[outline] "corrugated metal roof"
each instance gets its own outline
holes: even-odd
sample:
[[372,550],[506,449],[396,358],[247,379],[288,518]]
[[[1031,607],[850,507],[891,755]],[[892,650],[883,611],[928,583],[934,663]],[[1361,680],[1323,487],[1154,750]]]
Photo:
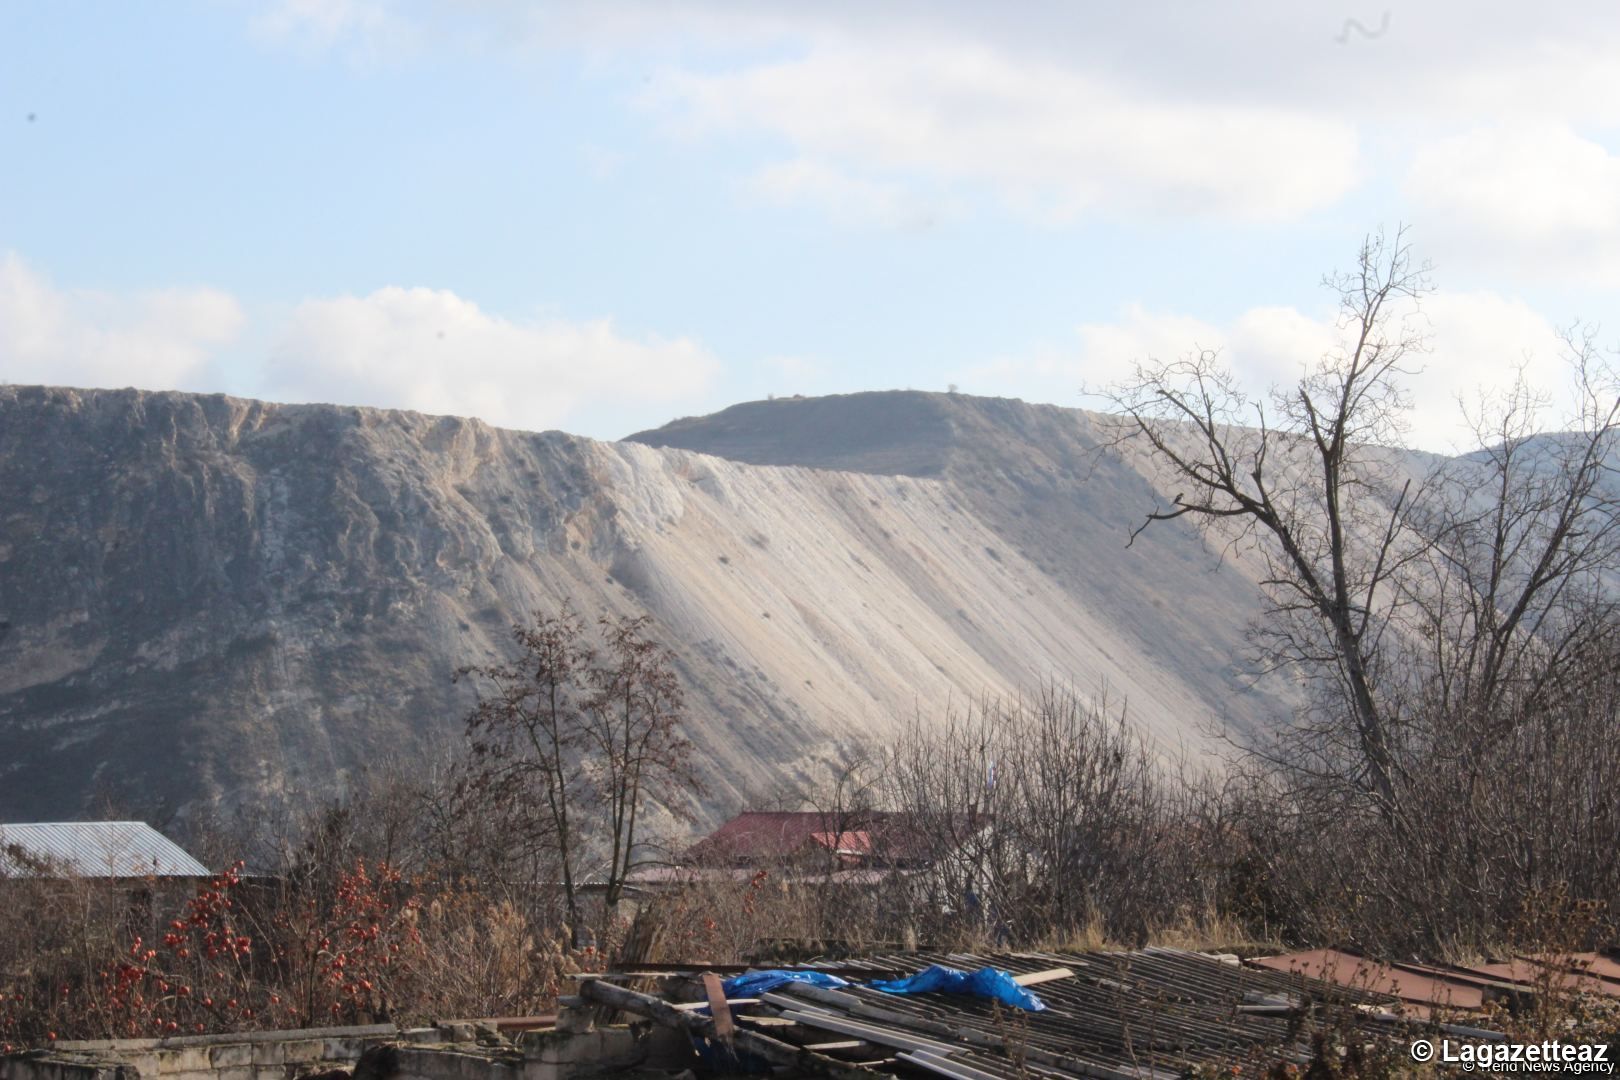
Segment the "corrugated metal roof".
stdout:
[[[0,877],[81,876],[85,877],[140,878],[151,876],[207,877],[208,869],[166,837],[143,822],[66,822],[60,823],[0,824]],[[43,872],[7,853],[14,846],[32,859],[49,864],[50,869]]]
[[[870,986],[852,985],[831,991],[795,982],[731,1004],[739,1029],[771,1023],[762,1033],[796,1046],[822,1044],[822,1052],[850,1065],[862,1064],[886,1077],[919,1075],[917,1068],[959,1080],[1026,1080],[1036,1077],[1082,1080],[1175,1080],[1195,1069],[1269,1076],[1273,1062],[1308,1065],[1317,1054],[1316,1039],[1343,1028],[1350,1046],[1385,1039],[1398,1046],[1428,1026],[1409,1028],[1392,996],[1169,949],[1151,948],[1135,952],[946,954],[922,952],[884,954],[790,966],[799,970],[818,970],[865,982],[851,967],[910,975],[936,963],[967,972],[990,966],[1022,977],[1045,1005],[1041,1012],[1015,1012],[987,999],[951,993],[889,994]],[[593,984],[585,981],[580,992],[589,998]],[[633,971],[660,970],[656,963]]]

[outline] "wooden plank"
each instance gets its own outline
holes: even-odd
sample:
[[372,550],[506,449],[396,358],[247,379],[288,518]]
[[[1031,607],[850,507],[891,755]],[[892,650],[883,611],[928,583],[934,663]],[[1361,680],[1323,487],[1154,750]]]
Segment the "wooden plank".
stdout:
[[804,1049],[819,1052],[838,1050],[855,1050],[865,1048],[872,1045],[863,1040],[853,1038],[852,1040],[836,1041],[804,1044]]
[[1021,986],[1032,986],[1060,979],[1075,977],[1075,972],[1065,966],[1041,971],[1018,975],[1014,975],[1013,981]]
[[736,1026],[719,975],[711,971],[702,974],[702,981],[711,1011],[716,1037],[729,1044],[736,1033]]

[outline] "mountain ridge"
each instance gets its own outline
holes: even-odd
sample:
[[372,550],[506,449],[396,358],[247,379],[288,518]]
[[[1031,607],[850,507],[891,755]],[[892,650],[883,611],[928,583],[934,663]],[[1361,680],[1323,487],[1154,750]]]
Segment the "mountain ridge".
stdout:
[[[1127,552],[1124,536],[1156,494],[1148,474],[1128,457],[1096,454],[1095,417],[1053,406],[912,392],[756,403],[669,425],[706,449],[648,445],[655,432],[608,444],[560,432],[516,433],[468,419],[353,407],[275,404],[217,395],[0,386],[0,816],[72,817],[104,788],[187,807],[295,803],[333,793],[379,756],[415,754],[455,734],[468,694],[448,681],[453,668],[501,653],[510,623],[565,601],[587,614],[649,614],[676,652],[709,794],[685,808],[707,819],[778,787],[814,781],[849,743],[882,736],[902,717],[1054,677],[1110,687],[1164,743],[1205,747],[1207,726],[1251,726],[1290,706],[1289,688],[1250,689],[1240,661],[1243,626],[1258,609],[1252,571],[1237,559],[1215,575],[1216,556],[1190,528],[1157,529]],[[779,463],[737,461],[748,439]],[[729,444],[716,424],[743,425]]]

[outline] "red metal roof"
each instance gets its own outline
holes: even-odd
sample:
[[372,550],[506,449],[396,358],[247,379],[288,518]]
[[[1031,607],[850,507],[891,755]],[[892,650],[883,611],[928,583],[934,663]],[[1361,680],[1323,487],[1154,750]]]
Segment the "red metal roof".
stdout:
[[897,858],[909,855],[916,846],[906,815],[873,811],[839,815],[814,811],[782,812],[747,811],[733,818],[687,851],[687,862],[759,863],[777,861],[812,852]]
[[865,829],[835,833],[828,831],[812,833],[812,841],[819,846],[841,854],[870,855],[873,849],[871,834]]

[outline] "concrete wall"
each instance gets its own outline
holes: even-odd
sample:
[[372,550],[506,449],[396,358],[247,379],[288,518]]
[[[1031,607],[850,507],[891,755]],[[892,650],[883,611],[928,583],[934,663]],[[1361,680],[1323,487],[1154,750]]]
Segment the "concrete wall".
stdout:
[[351,1065],[368,1045],[398,1039],[400,1034],[391,1024],[372,1026],[147,1039],[58,1042],[51,1050],[0,1058],[0,1080],[288,1080],[304,1074]]
[[639,1068],[681,1068],[690,1058],[690,1047],[674,1032],[643,1025],[525,1032],[517,1044],[494,1042],[469,1023],[402,1031],[388,1025],[153,1039],[62,1042],[47,1050],[0,1057],[0,1080],[292,1080],[312,1073],[351,1066],[368,1046],[393,1042],[400,1047],[401,1080],[559,1080]]

